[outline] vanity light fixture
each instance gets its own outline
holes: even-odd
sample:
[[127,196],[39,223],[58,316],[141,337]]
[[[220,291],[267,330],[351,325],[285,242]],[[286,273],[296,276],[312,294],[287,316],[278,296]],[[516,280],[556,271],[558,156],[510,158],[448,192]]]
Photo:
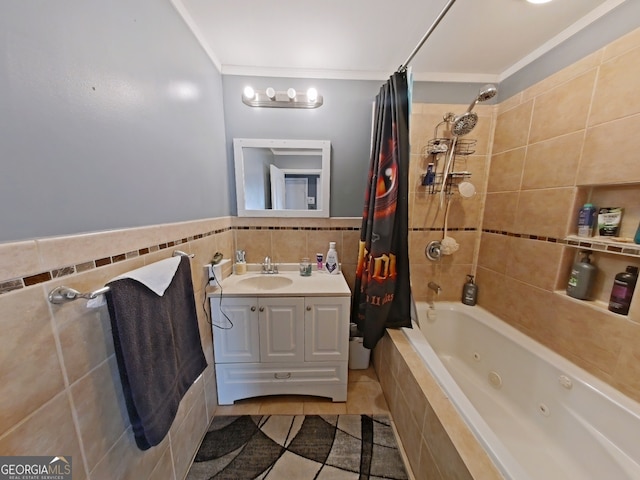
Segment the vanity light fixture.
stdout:
[[553,0],[527,0],[528,3],[537,4],[542,4],[547,3]]
[[315,88],[309,88],[306,93],[298,92],[295,88],[290,88],[285,91],[277,91],[273,88],[269,87],[264,90],[255,90],[248,85],[243,91],[242,100],[244,104],[254,107],[295,108],[300,108],[311,109],[320,107],[323,103],[323,98]]

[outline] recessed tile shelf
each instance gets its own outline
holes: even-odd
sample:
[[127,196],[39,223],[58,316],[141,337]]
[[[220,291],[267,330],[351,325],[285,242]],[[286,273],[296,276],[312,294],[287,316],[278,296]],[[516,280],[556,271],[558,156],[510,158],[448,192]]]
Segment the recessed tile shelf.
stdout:
[[603,252],[620,255],[640,258],[640,245],[638,244],[625,242],[619,242],[607,239],[607,237],[580,237],[576,235],[570,235],[565,238],[566,244],[567,246],[580,249]]

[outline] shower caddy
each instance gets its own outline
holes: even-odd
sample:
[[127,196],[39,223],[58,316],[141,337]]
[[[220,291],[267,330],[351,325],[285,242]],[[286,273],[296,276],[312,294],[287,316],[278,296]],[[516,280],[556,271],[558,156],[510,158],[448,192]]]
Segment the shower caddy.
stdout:
[[[433,165],[431,180],[427,178],[429,173],[423,174],[421,185],[426,187],[427,194],[439,194],[443,189],[446,195],[453,195],[453,187],[457,187],[461,182],[471,177],[470,171],[456,171],[456,158],[460,156],[468,156],[474,154],[477,140],[473,139],[464,139],[453,136],[450,137],[438,136],[438,129],[444,124],[450,124],[455,117],[453,113],[448,113],[444,116],[444,120],[437,125],[434,131],[434,138],[430,139],[423,151],[423,157],[428,163]],[[452,156],[449,171],[445,174],[445,169],[448,157],[452,152]]]

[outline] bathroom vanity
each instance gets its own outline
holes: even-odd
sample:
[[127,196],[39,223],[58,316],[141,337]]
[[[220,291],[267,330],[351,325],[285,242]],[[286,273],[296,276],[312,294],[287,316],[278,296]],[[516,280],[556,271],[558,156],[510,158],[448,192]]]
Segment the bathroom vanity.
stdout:
[[239,399],[265,395],[298,394],[329,397],[335,402],[346,401],[347,389],[349,318],[351,292],[342,274],[336,275],[315,271],[308,277],[299,276],[297,265],[280,265],[280,274],[267,274],[251,271],[244,275],[231,275],[222,281],[222,289],[209,292],[212,316],[215,366],[219,405],[228,405]]

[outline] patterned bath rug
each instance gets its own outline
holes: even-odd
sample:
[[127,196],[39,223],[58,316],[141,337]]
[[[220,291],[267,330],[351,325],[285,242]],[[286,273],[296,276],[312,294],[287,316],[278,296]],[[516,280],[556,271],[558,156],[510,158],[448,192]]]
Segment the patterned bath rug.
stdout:
[[407,480],[408,476],[398,448],[389,417],[385,415],[298,415],[294,416],[280,415],[258,416],[243,415],[214,417],[185,480],[383,480]]

